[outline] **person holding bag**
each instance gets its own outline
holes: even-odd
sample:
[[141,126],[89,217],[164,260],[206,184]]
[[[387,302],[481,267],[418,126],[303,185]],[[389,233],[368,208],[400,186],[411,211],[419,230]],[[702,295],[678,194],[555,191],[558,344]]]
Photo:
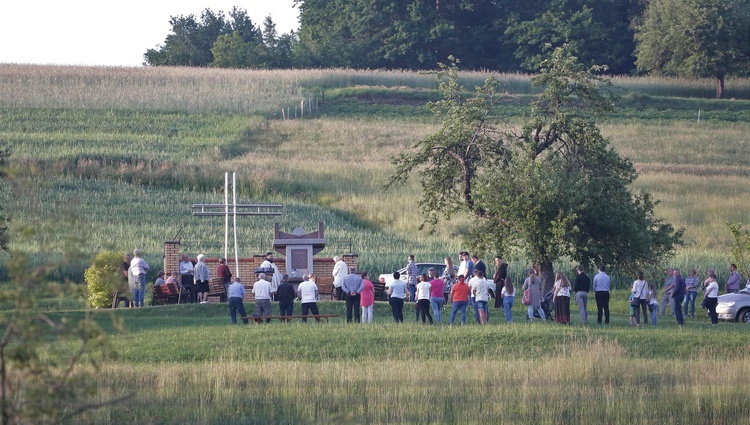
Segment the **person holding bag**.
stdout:
[[642,310],[644,323],[648,323],[649,295],[649,286],[648,282],[644,280],[644,273],[641,271],[637,271],[637,280],[634,281],[631,291],[634,297],[632,303],[634,310],[634,314],[636,326],[640,325],[640,310]]

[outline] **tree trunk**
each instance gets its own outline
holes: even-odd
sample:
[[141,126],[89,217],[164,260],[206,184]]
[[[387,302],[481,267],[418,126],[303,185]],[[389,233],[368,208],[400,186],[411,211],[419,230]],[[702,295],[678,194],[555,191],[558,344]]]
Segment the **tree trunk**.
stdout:
[[716,97],[716,99],[721,99],[723,96],[725,79],[725,75],[721,74],[716,76],[717,80]]
[[553,288],[554,284],[554,270],[552,262],[541,262],[539,266],[540,267],[539,276],[542,281],[542,295],[546,294]]

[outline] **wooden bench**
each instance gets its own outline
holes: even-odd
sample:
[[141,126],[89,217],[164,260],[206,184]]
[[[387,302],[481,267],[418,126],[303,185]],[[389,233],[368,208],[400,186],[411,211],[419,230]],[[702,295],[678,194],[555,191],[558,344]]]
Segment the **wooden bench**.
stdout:
[[240,317],[240,319],[245,319],[253,321],[257,323],[261,323],[265,320],[269,321],[273,319],[277,319],[281,321],[281,322],[288,321],[306,319],[317,319],[324,318],[328,323],[329,318],[336,317],[340,317],[340,314],[320,314],[318,315],[298,315],[284,316],[276,315],[256,317],[254,316]]
[[227,295],[226,288],[221,278],[216,277],[209,280],[209,289],[208,298],[218,298],[218,302],[227,302]]
[[172,283],[166,283],[161,285],[154,285],[152,288],[152,296],[151,305],[164,304],[175,304],[180,302],[180,290],[176,284]]

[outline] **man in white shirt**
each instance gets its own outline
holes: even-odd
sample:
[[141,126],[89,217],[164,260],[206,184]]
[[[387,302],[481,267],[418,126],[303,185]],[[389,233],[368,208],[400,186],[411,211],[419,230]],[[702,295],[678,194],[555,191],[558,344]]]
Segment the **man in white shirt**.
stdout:
[[335,264],[332,272],[333,278],[333,283],[336,293],[336,298],[340,301],[344,299],[343,286],[344,280],[348,274],[347,269],[347,265],[340,257],[336,256],[333,259]]
[[472,298],[474,298],[475,317],[478,316],[478,322],[483,325],[487,324],[488,316],[489,286],[487,281],[484,276],[484,273],[480,270],[475,270],[474,276],[469,283],[471,290]]
[[235,277],[233,283],[229,285],[228,289],[229,311],[230,311],[231,323],[237,324],[236,316],[238,312],[244,324],[248,324],[248,321],[243,301],[246,291],[239,277]]
[[146,273],[150,266],[140,257],[140,249],[134,249],[133,254],[133,259],[131,260],[130,269],[135,281],[134,294],[134,301],[135,307],[143,307],[144,299],[144,294],[146,287]]
[[[255,317],[263,317],[272,315],[271,299],[273,294],[272,290],[271,283],[266,280],[266,273],[260,273],[258,281],[254,283],[252,292],[255,296]],[[269,318],[266,322],[270,322]]]
[[[309,311],[312,315],[317,316],[319,313],[317,302],[319,298],[319,293],[318,288],[315,282],[317,276],[313,275],[303,275],[303,282],[299,284],[297,293],[301,301],[301,310],[303,316],[307,316]],[[316,322],[320,322],[320,317],[315,317]],[[307,318],[302,318],[303,322],[307,322]]]
[[392,313],[395,321],[398,323],[403,323],[403,309],[405,293],[405,283],[400,278],[400,272],[393,272],[393,281],[390,285],[388,291],[389,299],[389,303],[392,309]]
[[179,271],[181,278],[181,286],[188,288],[190,295],[190,302],[195,303],[197,302],[197,293],[194,280],[194,265],[189,259],[188,254],[182,254],[180,263],[179,264]]

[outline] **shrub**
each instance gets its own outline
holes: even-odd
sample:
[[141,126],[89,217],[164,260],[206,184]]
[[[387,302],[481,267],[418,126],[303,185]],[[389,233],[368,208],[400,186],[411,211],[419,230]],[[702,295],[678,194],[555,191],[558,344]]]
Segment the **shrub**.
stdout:
[[130,294],[127,283],[123,279],[120,273],[120,266],[122,262],[122,255],[118,253],[110,251],[103,251],[96,255],[91,266],[85,272],[84,276],[87,287],[88,301],[89,308],[108,308],[112,306],[112,292],[118,291],[124,294]]

